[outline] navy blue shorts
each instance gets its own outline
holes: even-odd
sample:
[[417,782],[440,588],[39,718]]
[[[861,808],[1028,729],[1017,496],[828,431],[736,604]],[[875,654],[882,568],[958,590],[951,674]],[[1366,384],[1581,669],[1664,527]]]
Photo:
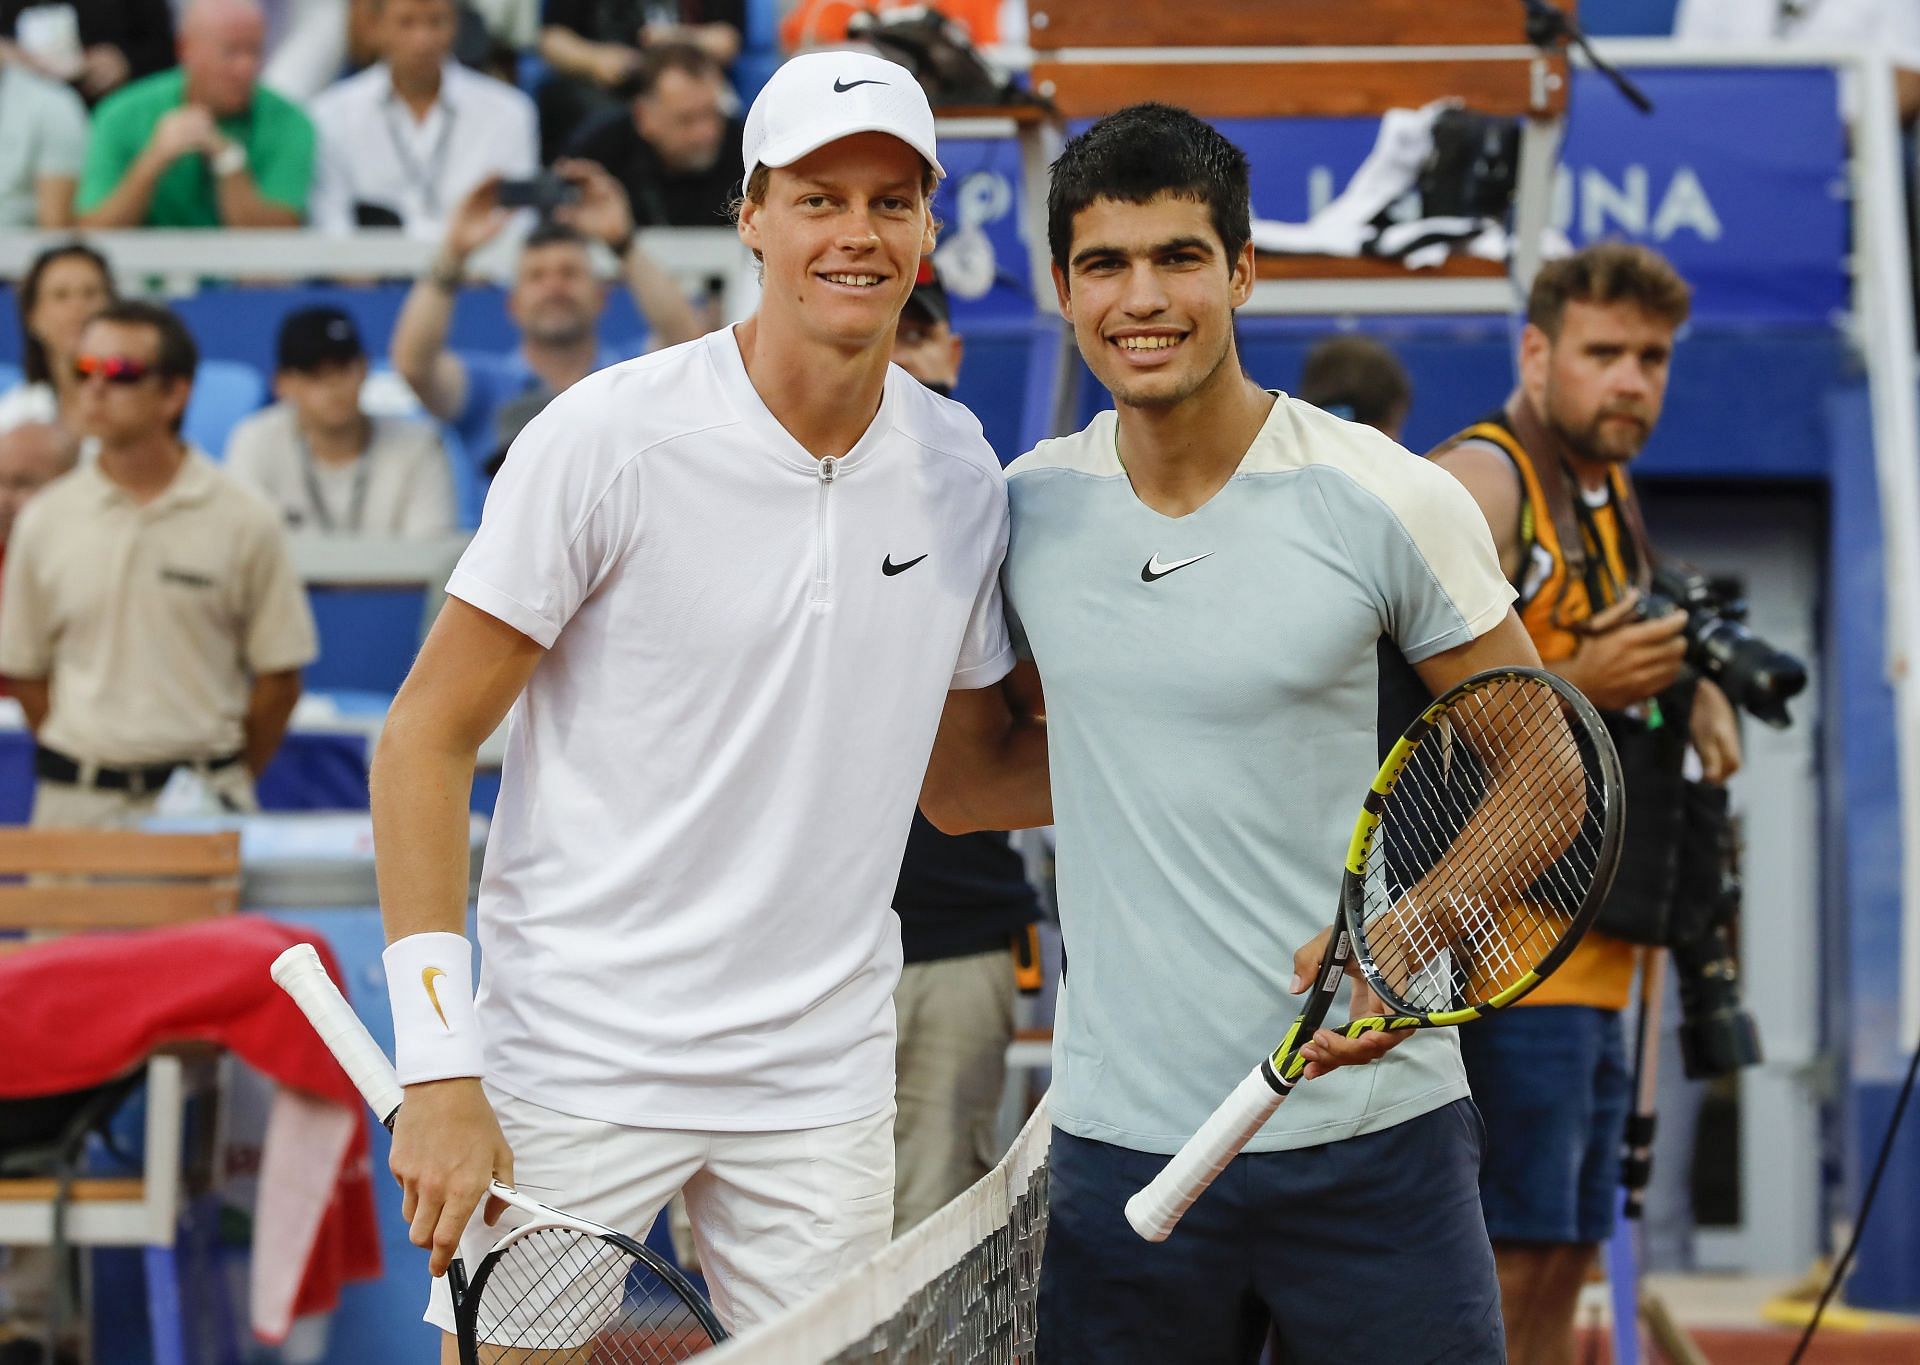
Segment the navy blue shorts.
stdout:
[[1600,1243],[1611,1235],[1618,1206],[1622,1140],[1632,1095],[1618,1012],[1580,1006],[1532,1006],[1503,1011],[1460,1029],[1463,1055],[1475,1099],[1486,1119],[1489,1132],[1480,1186],[1487,1228],[1493,1240],[1561,1244]]
[[1258,1360],[1271,1321],[1288,1365],[1347,1365],[1371,1361],[1411,1365],[1496,1365],[1505,1359],[1497,1276],[1477,1197],[1483,1130],[1472,1101],[1463,1099],[1380,1132],[1298,1150],[1240,1155],[1197,1202],[1165,1243],[1146,1243],[1125,1223],[1123,1203],[1163,1168],[1168,1157],[1054,1132],[1051,1147],[1049,1223],[1040,1281],[1037,1350],[1041,1365],[1247,1365]]

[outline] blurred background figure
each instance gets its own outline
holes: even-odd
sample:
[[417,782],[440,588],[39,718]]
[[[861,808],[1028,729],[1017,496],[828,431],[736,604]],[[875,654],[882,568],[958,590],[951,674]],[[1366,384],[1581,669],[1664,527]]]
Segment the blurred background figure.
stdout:
[[702,49],[725,67],[739,54],[746,23],[746,0],[546,0],[536,51],[552,70],[535,96],[540,106],[543,162],[559,154],[586,120],[626,102],[647,48],[668,43],[689,43]]
[[[517,80],[520,54],[533,52],[538,42],[541,19],[541,0],[463,0],[462,9],[473,18],[474,24],[463,29],[463,36],[476,30],[485,42],[485,55],[480,67],[503,79]],[[469,60],[464,43],[460,49],[462,60]],[[353,0],[356,5],[369,5],[373,0]]]
[[731,223],[731,204],[740,191],[743,176],[741,124],[725,113],[727,95],[722,64],[705,50],[687,43],[667,43],[646,50],[633,80],[634,95],[628,108],[611,110],[583,126],[572,143],[571,154],[599,163],[622,183],[639,226],[717,227]]
[[336,79],[351,64],[349,54],[350,0],[262,0],[266,29],[261,84],[303,106]]
[[166,0],[0,0],[0,59],[20,59],[44,76],[71,85],[90,105],[128,84],[163,70],[176,60],[173,9]]
[[255,810],[254,781],[278,747],[300,692],[300,670],[316,656],[314,625],[276,516],[254,495],[244,491],[179,434],[198,363],[197,346],[175,314],[151,304],[126,302],[106,308],[84,327],[75,366],[85,375],[74,404],[80,430],[98,443],[98,457],[33,500],[9,537],[0,625],[0,671],[10,678],[36,742],[34,824],[110,828],[148,815],[182,768],[202,810]]
[[458,20],[457,0],[373,0],[382,61],[322,92],[310,105],[320,147],[310,216],[315,227],[344,234],[362,226],[402,226],[415,237],[439,238],[454,207],[488,176],[525,180],[537,172],[537,118],[532,101],[515,87],[463,67],[452,59]]
[[517,260],[506,308],[520,338],[512,351],[490,355],[456,355],[447,346],[454,308],[469,257],[503,230],[510,216],[499,204],[499,181],[491,178],[470,194],[453,214],[435,261],[407,295],[391,337],[390,359],[427,411],[455,429],[466,457],[482,469],[494,465],[515,433],[552,397],[593,371],[627,358],[598,335],[608,289],[594,269],[591,246],[603,242],[619,261],[622,278],[657,347],[693,339],[704,331],[682,288],[638,247],[631,214],[619,184],[599,166],[583,161],[562,161],[555,170],[577,191],[578,201],[560,206],[526,238]]
[[914,288],[897,324],[893,361],[934,392],[950,398],[956,387],[964,354],[964,339],[952,329],[950,299],[935,273],[930,256],[923,256]]
[[96,110],[79,199],[79,221],[87,227],[296,227],[304,220],[312,176],[314,129],[297,105],[258,84],[265,30],[261,10],[250,0],[193,0],[180,19],[180,65],[130,85]]
[[16,517],[26,502],[44,486],[74,468],[79,446],[72,435],[59,427],[49,423],[29,422],[0,433],[0,563],[4,562],[5,551]]
[[289,530],[341,535],[439,536],[452,532],[455,518],[454,491],[447,453],[437,433],[426,424],[398,418],[367,416],[359,399],[369,368],[367,354],[351,316],[335,307],[296,310],[285,319],[279,332],[274,387],[279,402],[243,422],[232,434],[224,463],[235,480],[259,492],[279,510]]
[[76,432],[72,403],[80,384],[73,369],[80,333],[91,316],[116,298],[115,285],[105,259],[91,247],[76,242],[46,249],[31,263],[20,284],[17,299],[22,340],[23,383],[0,396],[0,431],[27,421],[51,422]]
[[1002,23],[1002,11],[1010,8],[1005,0],[796,0],[785,11],[780,27],[781,48],[788,53],[845,42],[850,18],[864,12],[886,13],[928,7],[958,24],[976,47],[1000,43],[1003,27],[1014,40],[1024,36],[1024,7],[1019,11],[1020,31]]
[[87,108],[70,89],[0,50],[0,177],[0,230],[66,227],[72,223],[74,194],[85,156],[87,137]]
[[1404,367],[1388,347],[1367,336],[1352,334],[1329,338],[1315,345],[1305,360],[1295,396],[1341,418],[1372,427],[1398,441],[1412,403],[1412,384]]

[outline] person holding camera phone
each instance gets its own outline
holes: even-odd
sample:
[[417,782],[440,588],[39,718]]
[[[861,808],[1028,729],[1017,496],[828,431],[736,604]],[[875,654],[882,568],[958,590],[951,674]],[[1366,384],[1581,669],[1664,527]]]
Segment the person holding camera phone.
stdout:
[[[523,426],[533,404],[558,394],[589,374],[627,358],[606,345],[597,332],[608,295],[592,264],[590,243],[602,241],[618,258],[623,280],[658,349],[692,339],[704,331],[693,306],[678,284],[639,247],[625,193],[605,170],[589,161],[558,162],[553,177],[518,183],[490,176],[471,191],[451,213],[439,253],[405,300],[391,336],[390,361],[428,411],[454,428],[469,459],[485,466],[503,446],[502,417],[512,413]],[[446,347],[453,311],[469,257],[504,230],[517,205],[545,209],[544,219],[520,246],[506,308],[520,335],[518,347],[498,355],[456,355]]]
[[[1677,331],[1689,315],[1690,289],[1662,256],[1643,246],[1608,241],[1543,266],[1532,286],[1519,356],[1520,385],[1502,409],[1444,442],[1430,456],[1469,489],[1487,517],[1505,573],[1519,592],[1517,607],[1545,665],[1579,687],[1604,713],[1627,762],[1635,822],[1611,905],[1651,884],[1632,864],[1668,854],[1647,844],[1650,830],[1680,838],[1681,770],[1690,746],[1706,783],[1721,784],[1740,766],[1741,750],[1732,704],[1715,682],[1687,671],[1689,617],[1649,598],[1654,559],[1627,468],[1648,440],[1662,409]],[[1559,971],[1517,1007],[1460,1031],[1468,1075],[1489,1134],[1481,1181],[1482,1203],[1499,1270],[1509,1358],[1530,1365],[1571,1365],[1575,1302],[1597,1245],[1611,1235],[1618,1196],[1622,1137],[1631,1097],[1620,1015],[1628,1005],[1637,958],[1636,944],[1595,929]],[[1636,769],[1650,772],[1654,797],[1635,784]]]

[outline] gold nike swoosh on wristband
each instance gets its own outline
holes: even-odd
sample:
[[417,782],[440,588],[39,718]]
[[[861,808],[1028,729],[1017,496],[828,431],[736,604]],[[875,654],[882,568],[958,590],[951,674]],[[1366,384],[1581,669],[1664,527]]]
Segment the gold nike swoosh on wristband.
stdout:
[[434,978],[446,976],[445,970],[435,967],[429,967],[422,970],[422,981],[431,1003],[444,1028],[451,1029],[437,996]]

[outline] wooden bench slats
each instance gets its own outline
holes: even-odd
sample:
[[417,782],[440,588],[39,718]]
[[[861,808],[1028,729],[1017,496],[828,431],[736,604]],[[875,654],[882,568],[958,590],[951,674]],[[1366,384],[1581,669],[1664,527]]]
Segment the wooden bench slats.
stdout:
[[[1031,75],[1034,90],[1047,95],[1066,118],[1095,118],[1134,103],[1152,100],[1179,105],[1204,118],[1378,116],[1393,108],[1416,108],[1438,99],[1457,98],[1479,113],[1508,116],[1534,113],[1532,70],[1527,62],[1441,59],[1393,63],[1339,61],[1287,63],[1230,62],[1094,63],[1035,61]],[[1550,94],[1549,111],[1563,110],[1567,91],[1563,66],[1560,79]]]
[[240,895],[237,887],[198,883],[160,884],[108,884],[60,883],[56,884],[0,886],[0,929],[30,929],[54,931],[134,928],[183,923],[213,916],[236,914]]
[[235,830],[200,835],[133,831],[67,829],[32,829],[0,827],[0,876],[37,873],[143,876],[238,877],[240,868],[240,836]]
[[[1417,45],[1434,46],[1509,44],[1525,42],[1525,13],[1516,0],[1245,0],[1032,0],[1029,11],[1030,45],[1037,51],[1072,47],[1311,46]],[[1555,0],[1557,7],[1572,12],[1575,0]]]

